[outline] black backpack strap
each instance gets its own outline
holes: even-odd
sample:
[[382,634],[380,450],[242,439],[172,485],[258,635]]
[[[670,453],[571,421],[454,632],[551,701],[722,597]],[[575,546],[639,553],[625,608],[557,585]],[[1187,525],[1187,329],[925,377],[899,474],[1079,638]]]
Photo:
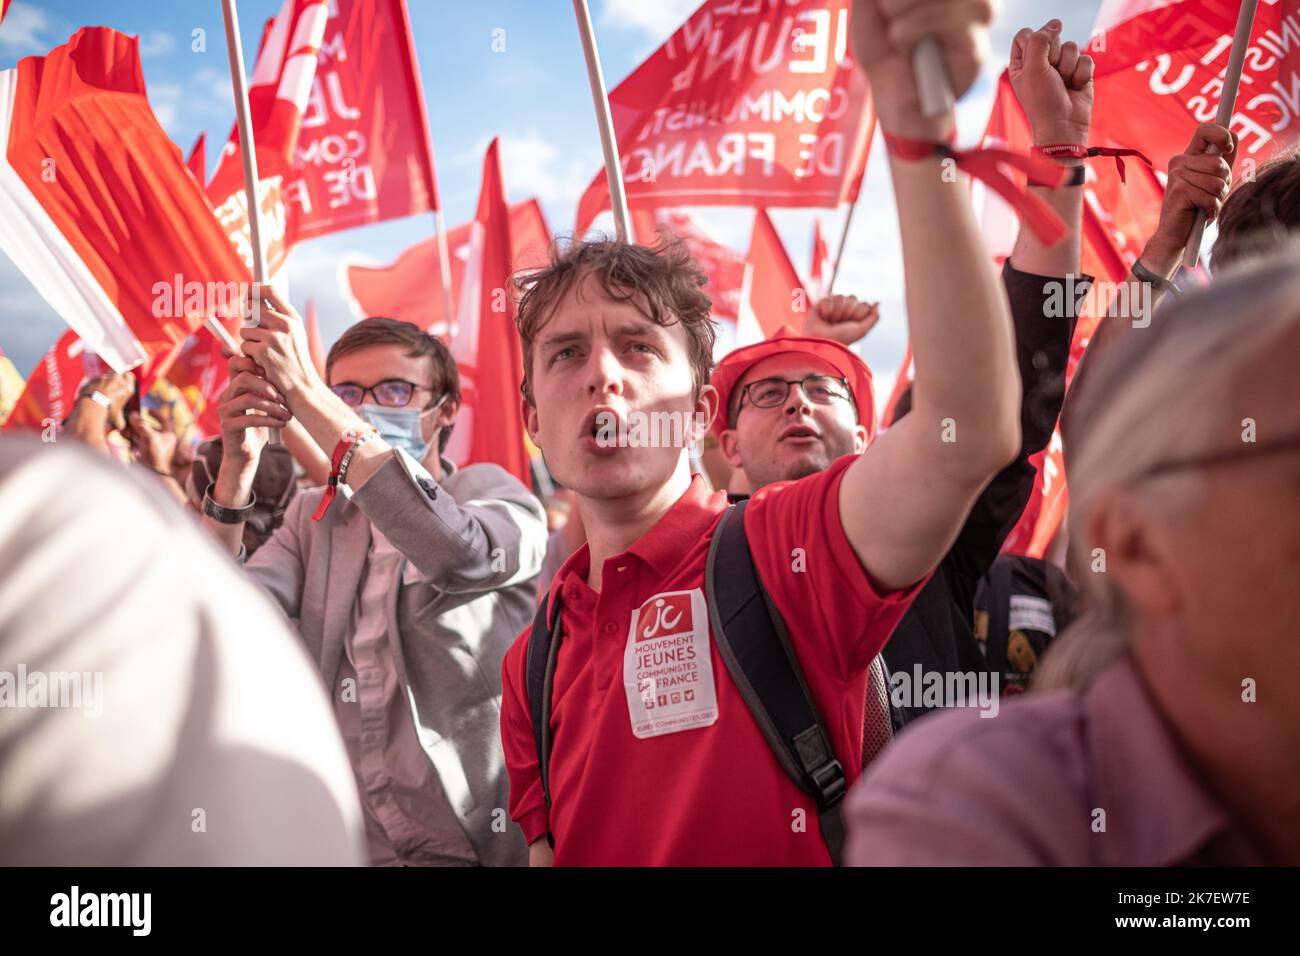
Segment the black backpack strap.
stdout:
[[[547,614],[550,598],[549,593],[542,597],[528,640],[526,687],[544,797],[547,808],[551,806],[549,783],[549,759],[552,745],[550,722],[555,665],[562,636],[560,600],[557,594],[554,603],[553,622],[548,622]],[[548,842],[554,847],[553,836],[547,831]]]
[[791,779],[817,802],[821,831],[834,864],[840,865],[844,836],[840,805],[848,787],[843,769],[835,755],[792,648],[786,626],[758,577],[744,530],[744,514],[748,501],[730,506],[720,520],[710,544],[706,569],[706,593],[713,632],[722,660],[779,763]]

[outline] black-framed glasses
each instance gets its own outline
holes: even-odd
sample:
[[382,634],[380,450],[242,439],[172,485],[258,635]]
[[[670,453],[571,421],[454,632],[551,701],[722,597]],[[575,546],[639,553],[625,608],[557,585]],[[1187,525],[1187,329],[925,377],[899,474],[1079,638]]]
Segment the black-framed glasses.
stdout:
[[776,407],[785,402],[793,385],[799,385],[804,395],[814,404],[827,405],[839,400],[847,400],[849,396],[847,379],[821,374],[813,374],[799,380],[788,380],[777,378],[767,378],[746,385],[742,391],[740,403],[737,408],[737,415],[747,397],[752,406],[762,408]]
[[1210,467],[1244,460],[1287,452],[1300,452],[1300,433],[1288,437],[1265,443],[1243,443],[1241,447],[1228,449],[1170,460],[1147,469],[1140,474],[1139,478],[1149,478],[1181,470]]
[[386,407],[405,407],[410,403],[416,391],[423,390],[432,391],[432,387],[420,385],[399,379],[384,380],[368,388],[355,383],[340,383],[332,386],[332,391],[349,407],[358,407],[364,402],[367,394],[373,395],[376,404]]

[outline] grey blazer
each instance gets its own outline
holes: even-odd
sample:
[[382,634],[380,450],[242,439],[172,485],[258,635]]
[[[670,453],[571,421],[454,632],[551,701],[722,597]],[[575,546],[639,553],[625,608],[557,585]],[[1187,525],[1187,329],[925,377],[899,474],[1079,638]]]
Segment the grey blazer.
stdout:
[[514,476],[493,464],[476,464],[457,470],[444,460],[441,484],[407,453],[399,450],[350,500],[339,496],[319,523],[311,520],[324,488],[298,494],[275,535],[246,562],[247,570],[270,592],[294,622],[328,687],[334,687],[363,574],[373,524],[429,583],[405,584],[399,572],[390,600],[390,635],[401,686],[406,691],[419,741],[435,767],[451,805],[483,865],[523,865],[528,853],[520,831],[508,821],[508,784],[500,735],[501,663],[509,645],[532,623],[537,581],[548,538],[541,504]]

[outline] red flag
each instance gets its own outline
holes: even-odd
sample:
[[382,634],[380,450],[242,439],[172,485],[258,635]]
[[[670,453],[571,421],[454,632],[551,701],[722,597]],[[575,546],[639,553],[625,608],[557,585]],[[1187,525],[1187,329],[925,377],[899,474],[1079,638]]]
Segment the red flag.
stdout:
[[[1197,123],[1214,121],[1240,4],[1239,0],[1109,0],[1103,6],[1087,50],[1096,63],[1092,145],[1136,147],[1152,159],[1158,169],[1165,170],[1170,157],[1184,150]],[[1300,6],[1296,0],[1266,0],[1257,7],[1230,128],[1241,137],[1235,172],[1240,179],[1245,161],[1258,164],[1296,143],[1300,130]]]
[[462,407],[446,455],[458,464],[492,462],[506,469],[531,488],[531,475],[519,405],[523,374],[522,351],[514,321],[514,297],[509,293],[511,272],[510,256],[512,247],[509,217],[499,159],[499,140],[493,139],[486,153],[481,191],[476,217],[471,226],[470,253],[465,269],[459,305],[460,319],[452,348],[461,376]]
[[[806,291],[766,211],[760,208],[756,214],[752,239],[746,263],[751,271],[748,287],[747,306],[751,311],[763,338],[769,337],[783,326],[789,326],[797,331],[802,328],[809,303]],[[747,336],[744,331],[738,332],[738,339],[752,338],[752,329]]]
[[314,300],[309,299],[306,304],[305,325],[310,356],[322,380],[325,379],[326,355],[317,318]]
[[[273,275],[282,266],[288,250],[283,193],[287,182],[294,174],[294,154],[313,84],[328,12],[326,0],[284,0],[284,6],[265,29],[248,92],[250,117],[258,167],[258,199],[262,212],[262,238],[269,272]],[[207,190],[219,220],[246,263],[252,264],[252,249],[237,125],[232,131]]]
[[[875,120],[866,80],[853,63],[848,46],[848,0],[790,0],[784,3],[722,4],[708,0],[654,53],[608,95],[629,206],[739,205],[767,207],[834,206],[851,199],[860,182]],[[580,236],[610,200],[603,170],[580,200],[576,231]]]
[[897,415],[897,407],[904,393],[913,381],[914,373],[912,350],[909,338],[891,393],[881,416],[881,430],[887,429],[893,424]]
[[0,0],[0,22],[3,22],[4,16],[8,11],[11,1],[12,0]]
[[284,189],[288,221],[287,244],[358,226],[432,211],[437,208],[435,174],[420,79],[404,0],[337,0],[326,24],[320,57],[295,152],[296,175]]
[[[407,249],[390,266],[374,267],[351,265],[346,267],[346,281],[359,316],[385,316],[409,322],[433,334],[450,338],[454,323],[444,316],[441,296],[436,294],[440,265],[437,240],[429,238]],[[514,271],[537,267],[546,261],[550,234],[539,204],[533,199],[514,204],[509,210],[512,249],[511,258]],[[452,299],[459,302],[462,277],[470,245],[472,222],[447,231],[447,245],[451,255]]]
[[47,351],[28,379],[24,390],[3,427],[3,431],[42,431],[53,423],[61,423],[71,411],[80,387],[86,380],[109,371],[108,366],[86,347],[74,332],[69,330]]
[[6,148],[0,167],[0,246],[84,343],[119,371],[172,349],[207,315],[237,312],[238,283],[248,277],[177,150],[157,123],[148,105],[136,39],[103,27],[87,27],[45,57],[25,57],[14,70],[0,72],[0,141]]
[[740,299],[745,275],[745,256],[717,242],[707,235],[691,217],[681,210],[646,210],[631,212],[637,241],[644,245],[653,245],[662,231],[682,239],[708,280],[704,289],[712,301],[711,316],[716,321],[736,324],[740,313]]
[[186,161],[186,165],[200,187],[204,184],[206,176],[206,133],[201,133],[196,140]]
[[165,375],[166,379],[178,388],[193,412],[196,428],[205,438],[217,435],[221,431],[217,411],[218,400],[228,383],[227,360],[217,339],[206,327],[200,329],[183,344]]
[[814,224],[810,271],[809,291],[819,300],[827,294],[833,269],[833,264],[830,259],[830,255],[821,230],[819,218],[814,218]]

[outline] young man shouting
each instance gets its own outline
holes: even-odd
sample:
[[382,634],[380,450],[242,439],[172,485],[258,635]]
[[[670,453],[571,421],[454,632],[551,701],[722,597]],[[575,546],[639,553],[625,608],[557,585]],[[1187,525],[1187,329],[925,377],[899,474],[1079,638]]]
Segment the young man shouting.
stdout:
[[[817,826],[815,802],[787,777],[719,656],[703,593],[707,549],[727,503],[692,477],[684,447],[623,447],[600,440],[600,423],[658,415],[692,422],[690,438],[701,438],[717,410],[718,394],[708,382],[713,334],[701,277],[679,251],[602,242],[576,245],[526,281],[518,318],[525,351],[524,413],[529,431],[557,478],[574,490],[589,540],[558,572],[549,591],[548,619],[561,639],[551,679],[546,800],[527,691],[528,635],[514,644],[505,660],[502,729],[511,783],[511,815],[523,829],[535,864],[826,864],[832,859]],[[758,575],[790,630],[790,640],[845,776],[858,776],[866,672],[918,587],[951,545],[977,495],[1019,449],[1019,384],[1006,297],[982,245],[963,181],[945,182],[943,163],[936,157],[891,162],[901,224],[917,382],[915,412],[866,451],[797,482],[772,484],[751,501],[743,522]],[[881,127],[895,137],[938,143],[950,132],[954,117],[921,118],[909,56],[915,41],[934,32],[932,3],[899,7],[874,0],[854,6],[854,51],[873,83]],[[945,29],[939,34],[956,92],[964,91],[978,74],[980,41],[990,13],[980,5],[944,5]],[[646,696],[635,674],[656,658],[682,661],[680,685]]]

